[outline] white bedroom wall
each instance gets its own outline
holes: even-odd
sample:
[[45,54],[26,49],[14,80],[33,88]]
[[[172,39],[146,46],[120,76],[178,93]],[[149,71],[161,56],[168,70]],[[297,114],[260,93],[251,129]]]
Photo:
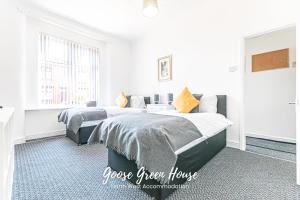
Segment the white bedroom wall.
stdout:
[[[166,13],[161,9],[158,17],[161,17],[160,23],[153,27],[147,34],[135,41],[133,53],[134,62],[131,72],[131,93],[146,94],[151,95],[156,92],[164,95],[169,92],[179,93],[187,85],[194,93],[207,93],[224,94],[228,95],[228,118],[232,120],[234,124],[228,131],[228,143],[234,146],[239,146],[241,92],[242,80],[241,80],[243,37],[295,23],[296,21],[296,9],[298,4],[298,0],[279,0],[275,1],[265,0],[246,0],[242,1],[236,0],[221,1],[213,0],[202,1],[186,0],[184,6],[177,7],[179,0],[174,0],[171,13]],[[173,54],[173,80],[168,82],[157,82],[157,58],[163,56]],[[236,72],[229,72],[229,67],[238,68]]]
[[23,135],[18,139],[20,143],[26,139],[32,139],[49,136],[64,134],[65,126],[57,121],[57,115],[63,109],[46,109],[39,107],[38,102],[38,37],[40,32],[48,33],[57,36],[68,39],[99,48],[101,53],[100,64],[100,100],[99,105],[111,105],[120,90],[128,90],[129,84],[129,71],[127,70],[131,64],[131,42],[118,38],[111,35],[100,32],[73,21],[53,14],[46,11],[20,5],[24,11],[26,16],[26,48],[25,93],[24,105],[25,107],[25,122]]
[[24,38],[23,38],[25,30],[25,19],[23,15],[17,10],[15,1],[5,0],[0,2],[0,47],[0,106],[9,107],[15,107],[14,122],[14,138],[21,137],[23,133],[24,123],[24,67],[23,63],[24,59]]
[[[293,27],[269,33],[252,38],[247,39],[245,47],[246,57],[245,86],[245,129],[246,135],[251,136],[284,141],[291,142],[296,142],[296,120],[295,105],[289,105],[288,102],[294,102],[296,98],[296,69],[293,64],[296,60],[296,28]],[[257,72],[252,72],[252,55],[282,49],[289,48],[289,60],[290,66],[287,68]]]

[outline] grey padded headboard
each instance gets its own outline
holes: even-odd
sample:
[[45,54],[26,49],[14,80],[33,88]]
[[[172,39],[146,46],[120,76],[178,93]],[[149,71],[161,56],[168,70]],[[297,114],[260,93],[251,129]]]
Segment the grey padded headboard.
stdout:
[[148,96],[144,97],[144,100],[146,105],[152,103],[150,102],[150,98],[151,97]]
[[218,102],[217,103],[217,113],[223,114],[226,118],[227,116],[227,100],[226,95],[217,95]]

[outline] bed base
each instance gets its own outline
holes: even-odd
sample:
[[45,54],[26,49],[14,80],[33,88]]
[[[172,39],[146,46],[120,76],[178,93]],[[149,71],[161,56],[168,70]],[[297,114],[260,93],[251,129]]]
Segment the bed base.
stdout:
[[79,129],[77,133],[75,133],[67,128],[66,129],[66,136],[70,138],[72,140],[78,145],[86,144],[91,134],[95,128],[100,122],[102,120],[97,120],[93,121],[85,122]]
[[[226,129],[216,135],[185,151],[178,155],[178,158],[175,167],[178,167],[178,170],[188,173],[191,172],[193,173],[196,172],[210,160],[219,152],[226,146]],[[136,184],[137,179],[137,173],[138,169],[135,162],[126,158],[115,151],[109,148],[108,151],[108,166],[113,170],[117,172],[132,172],[133,178],[129,179],[130,183]],[[162,186],[162,184],[154,180],[143,180],[140,185],[142,190],[152,197],[156,199],[165,199],[177,189],[171,188],[161,188],[157,187],[158,186]],[[175,179],[167,185],[180,185],[187,181],[182,178],[180,179]],[[156,189],[150,187],[156,184]]]

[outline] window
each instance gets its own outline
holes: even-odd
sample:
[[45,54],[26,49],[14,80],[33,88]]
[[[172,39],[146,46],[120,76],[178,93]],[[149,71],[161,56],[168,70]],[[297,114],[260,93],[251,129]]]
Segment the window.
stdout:
[[39,103],[42,105],[71,105],[84,104],[88,101],[98,99],[99,87],[99,62],[100,56],[99,49],[49,35],[41,33],[40,35],[39,76]]

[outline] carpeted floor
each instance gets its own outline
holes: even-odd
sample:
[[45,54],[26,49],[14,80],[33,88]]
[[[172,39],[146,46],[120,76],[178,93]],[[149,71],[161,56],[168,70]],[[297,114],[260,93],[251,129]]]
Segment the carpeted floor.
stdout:
[[[63,137],[44,140],[36,141],[15,146],[15,169],[13,189],[13,199],[20,200],[27,200],[31,199],[38,200],[50,199],[53,200],[60,199],[65,200],[70,199],[74,200],[81,199],[87,200],[92,199],[102,200],[109,199],[116,200],[135,199],[152,199],[137,188],[114,188],[118,185],[125,185],[129,184],[120,180],[112,180],[106,185],[101,184],[103,179],[102,174],[107,164],[107,152],[104,146],[99,144],[78,146],[67,138]],[[300,190],[295,184],[296,178],[296,168],[295,163],[274,159],[230,148],[225,148],[199,171],[199,175],[197,179],[187,183],[188,188],[176,190],[168,199],[189,200],[195,199],[228,200],[281,200],[298,199]]]

